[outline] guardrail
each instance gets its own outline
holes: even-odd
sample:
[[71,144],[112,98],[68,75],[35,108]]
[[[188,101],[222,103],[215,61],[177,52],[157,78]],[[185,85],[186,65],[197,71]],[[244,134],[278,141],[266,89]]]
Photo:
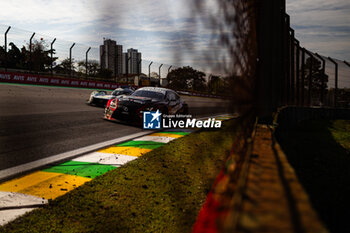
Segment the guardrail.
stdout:
[[111,90],[115,89],[119,87],[125,86],[125,84],[113,83],[103,82],[99,81],[81,80],[66,78],[46,76],[42,75],[22,73],[4,72],[0,72],[0,82],[13,83],[23,84],[44,85],[53,86],[70,87],[89,88],[104,89]]
[[184,91],[180,90],[176,92],[179,94],[183,95],[196,96],[201,97],[216,98],[227,99],[231,98],[229,96],[225,96],[215,95],[203,93],[192,91]]
[[[102,89],[113,90],[117,88],[126,86],[135,88],[136,89],[140,87],[134,85],[119,83],[114,83],[99,81],[73,79],[69,78],[46,75],[28,73],[16,72],[10,72],[0,71],[0,82],[11,83],[25,84],[40,85],[54,86],[69,87],[90,88],[95,89]],[[227,99],[227,96],[223,96],[213,95],[191,91],[178,91],[179,94],[183,95],[203,97],[214,98],[220,98]]]

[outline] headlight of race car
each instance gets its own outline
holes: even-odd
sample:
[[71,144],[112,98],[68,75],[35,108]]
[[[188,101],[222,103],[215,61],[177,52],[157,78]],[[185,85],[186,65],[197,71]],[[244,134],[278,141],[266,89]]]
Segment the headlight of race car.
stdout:
[[116,109],[117,103],[117,99],[113,99],[111,102],[109,107],[113,109]]

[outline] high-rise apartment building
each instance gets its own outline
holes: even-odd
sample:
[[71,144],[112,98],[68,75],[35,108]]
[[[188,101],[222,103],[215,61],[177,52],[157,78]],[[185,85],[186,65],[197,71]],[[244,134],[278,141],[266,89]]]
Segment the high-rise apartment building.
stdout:
[[138,52],[138,50],[131,48],[129,49],[128,49],[126,53],[123,53],[123,74],[140,74],[142,69],[141,57],[141,53]]
[[122,62],[123,56],[122,49],[122,45],[118,45],[117,46],[116,41],[109,39],[104,40],[104,44],[100,46],[100,62],[101,68],[108,69],[112,71],[113,76],[117,76],[122,74]]
[[139,53],[137,49],[135,49],[131,48],[127,50],[128,58],[130,58],[128,63],[129,73],[134,74],[140,74],[141,72],[141,53]]
[[123,53],[122,56],[122,72],[123,74],[130,73],[127,70],[127,65],[128,55],[127,53]]
[[116,55],[117,63],[117,73],[116,71],[117,76],[119,76],[123,74],[122,63],[123,65],[122,59],[123,61],[123,46],[121,45],[116,45],[117,57]]
[[120,76],[123,74],[140,74],[142,69],[141,64],[141,53],[137,49],[129,48],[126,53],[123,53],[122,45],[118,45],[115,41],[110,39],[106,39],[100,47],[100,62],[101,68],[108,69],[112,71],[113,76]]

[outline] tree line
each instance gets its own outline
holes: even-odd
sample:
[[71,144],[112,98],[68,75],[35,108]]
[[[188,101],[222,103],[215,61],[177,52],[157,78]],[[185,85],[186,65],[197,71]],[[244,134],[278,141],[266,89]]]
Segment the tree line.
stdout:
[[[6,67],[9,69],[22,70],[26,70],[34,72],[51,72],[51,65],[53,74],[70,75],[77,77],[86,77],[86,71],[89,78],[98,78],[106,80],[112,80],[112,71],[107,69],[101,69],[99,62],[95,60],[89,60],[86,65],[86,60],[76,61],[73,57],[71,62],[69,58],[66,58],[59,63],[55,48],[51,50],[45,40],[41,39],[39,40],[33,40],[31,47],[31,53],[29,44],[24,45],[20,48],[16,46],[13,42],[10,42],[6,56],[4,47],[0,46],[0,67]],[[207,81],[203,72],[196,70],[189,66],[174,69],[167,75],[168,87],[177,90],[205,92],[212,94],[227,93],[225,86],[227,86],[227,79],[217,76],[210,76]]]
[[52,70],[55,74],[70,75],[77,77],[84,77],[86,74],[86,67],[88,77],[95,77],[105,79],[112,79],[112,71],[105,69],[101,69],[98,61],[94,60],[89,60],[86,65],[86,61],[76,61],[72,57],[72,61],[67,57],[58,64],[58,57],[55,56],[56,52],[54,48],[51,50],[45,40],[41,39],[39,40],[34,40],[31,46],[31,53],[30,50],[30,44],[24,45],[20,49],[12,42],[9,43],[7,54],[5,53],[5,49],[2,45],[0,48],[0,67],[7,67],[8,69],[29,70],[35,72],[51,72],[51,64],[53,68]]
[[224,77],[217,76],[213,75],[208,76],[203,72],[197,70],[189,66],[184,66],[170,71],[167,76],[168,88],[175,89],[175,90],[194,91],[203,92],[211,94],[215,94],[228,95],[230,91],[227,87],[229,86],[228,83],[231,79]]
[[[107,69],[101,69],[99,62],[95,60],[89,60],[86,65],[86,60],[77,61],[66,58],[57,65],[58,59],[55,49],[51,50],[45,40],[33,40],[31,52],[30,53],[29,44],[23,45],[20,49],[12,42],[9,43],[8,51],[6,56],[4,47],[0,46],[0,67],[7,67],[8,69],[29,70],[36,72],[51,72],[51,65],[53,65],[53,71],[55,74],[70,75],[77,77],[85,77],[87,71],[87,77],[108,80],[112,80],[112,71]],[[212,75],[208,76],[203,72],[197,70],[189,66],[186,66],[171,70],[167,76],[167,87],[177,90],[205,92],[211,94],[219,94],[226,95],[230,94],[229,85],[235,79]],[[313,58],[312,63],[311,85],[313,98],[320,96],[321,92],[327,94],[328,75],[322,73],[321,62]],[[305,66],[306,72],[305,77],[304,88],[308,89],[309,85],[310,75],[309,69],[311,62],[311,58],[307,58]],[[157,76],[156,72],[153,76]],[[53,55],[51,58],[51,52]]]

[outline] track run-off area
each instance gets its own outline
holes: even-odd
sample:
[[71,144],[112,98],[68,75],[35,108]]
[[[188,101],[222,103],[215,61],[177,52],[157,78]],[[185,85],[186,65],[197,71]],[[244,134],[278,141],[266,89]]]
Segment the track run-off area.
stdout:
[[[129,125],[109,122],[102,119],[103,109],[86,105],[86,101],[91,91],[87,89],[47,87],[37,86],[0,84],[0,172],[2,180],[0,184],[0,226],[28,211],[41,205],[46,204],[48,200],[56,198],[94,178],[120,166],[170,141],[188,134],[191,130],[179,130],[164,132],[153,132]],[[200,117],[217,115],[226,111],[227,100],[183,96],[184,100],[188,103],[190,112],[193,116]],[[24,176],[16,176],[16,168],[25,168],[28,164],[33,165],[30,173],[19,169],[18,173],[25,172]],[[99,145],[101,149],[90,152],[83,150],[79,152],[80,148],[88,148],[92,145]],[[59,163],[50,159],[65,155]],[[12,180],[8,178],[5,171],[11,171]],[[40,169],[33,170],[38,161]],[[107,141],[112,147],[102,146]],[[222,116],[217,119],[224,120],[228,117]],[[70,151],[76,151],[71,156],[70,160]],[[77,158],[78,153],[83,154]],[[47,164],[42,163],[47,160]]]

